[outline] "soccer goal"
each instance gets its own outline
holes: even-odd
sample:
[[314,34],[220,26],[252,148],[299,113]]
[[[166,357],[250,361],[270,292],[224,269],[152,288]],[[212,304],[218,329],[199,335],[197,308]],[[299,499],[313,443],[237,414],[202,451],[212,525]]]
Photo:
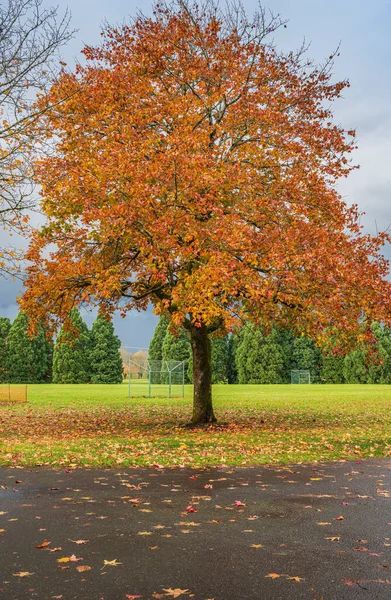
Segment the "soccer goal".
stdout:
[[27,385],[20,385],[0,384],[0,404],[17,403],[22,403],[27,402]]
[[310,384],[311,382],[311,378],[310,371],[308,370],[292,370],[291,373],[291,384]]
[[185,361],[175,361],[143,360],[135,361],[130,359],[128,366],[128,397],[184,397],[185,367]]

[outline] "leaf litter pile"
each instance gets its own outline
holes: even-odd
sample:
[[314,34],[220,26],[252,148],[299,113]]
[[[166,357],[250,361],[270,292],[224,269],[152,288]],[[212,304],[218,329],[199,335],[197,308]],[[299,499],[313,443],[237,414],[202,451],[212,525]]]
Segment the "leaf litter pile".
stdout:
[[[104,404],[103,400],[95,406],[92,402],[83,405],[84,386],[80,386],[80,408],[75,404],[36,401],[22,406],[0,406],[0,464],[7,466],[27,465],[66,466],[151,466],[155,465],[196,467],[210,465],[247,465],[302,462],[314,460],[331,460],[363,457],[370,458],[391,455],[391,392],[382,390],[378,398],[369,390],[366,397],[362,392],[340,399],[335,394],[329,401],[325,390],[322,397],[311,397],[307,391],[303,392],[304,398],[297,402],[292,391],[292,397],[273,397],[274,389],[268,398],[256,397],[243,399],[237,393],[247,386],[220,386],[227,395],[233,387],[231,401],[224,399],[216,401],[218,425],[189,429],[184,427],[191,414],[191,401],[174,399],[169,403],[166,399],[136,400]],[[322,386],[311,386],[314,395]],[[260,389],[274,386],[251,386]]]

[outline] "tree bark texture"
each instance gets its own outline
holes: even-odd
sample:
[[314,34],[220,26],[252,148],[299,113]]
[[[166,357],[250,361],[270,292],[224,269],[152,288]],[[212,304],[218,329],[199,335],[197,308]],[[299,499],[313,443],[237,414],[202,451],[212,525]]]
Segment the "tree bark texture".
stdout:
[[206,326],[196,327],[191,325],[190,330],[190,334],[193,359],[193,376],[194,386],[193,409],[192,424],[204,424],[216,422],[213,410],[212,401],[212,375],[211,352],[211,344],[208,332]]

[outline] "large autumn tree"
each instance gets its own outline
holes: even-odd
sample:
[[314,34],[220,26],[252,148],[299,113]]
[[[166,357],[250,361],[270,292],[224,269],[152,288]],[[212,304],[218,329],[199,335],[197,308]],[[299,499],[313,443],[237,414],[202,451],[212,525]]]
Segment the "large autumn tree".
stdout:
[[340,331],[341,344],[359,332],[373,319],[390,322],[390,284],[386,279],[389,265],[380,254],[386,235],[369,236],[360,229],[357,207],[347,207],[336,190],[336,181],[351,171],[349,155],[355,145],[354,134],[333,123],[331,107],[348,83],[331,81],[331,60],[319,67],[312,65],[302,52],[281,55],[268,40],[282,23],[278,18],[267,19],[262,9],[250,20],[233,3],[221,8],[212,0],[198,6],[187,0],[156,3],[152,17],[138,16],[132,24],[106,29],[100,47],[85,47],[86,64],[53,85],[47,103],[79,91],[42,119],[42,135],[53,147],[53,155],[36,165],[37,179],[42,188],[42,208],[48,222],[34,237],[28,255],[32,264],[22,305],[37,320],[46,317],[53,321],[64,319],[74,304],[99,304],[102,313],[145,309],[152,302],[156,313],[169,316],[172,328],[184,326],[190,334],[194,368],[194,423],[214,422],[211,388],[211,334],[222,335],[237,328],[245,316],[259,326],[293,326],[295,330],[315,337],[320,343]]

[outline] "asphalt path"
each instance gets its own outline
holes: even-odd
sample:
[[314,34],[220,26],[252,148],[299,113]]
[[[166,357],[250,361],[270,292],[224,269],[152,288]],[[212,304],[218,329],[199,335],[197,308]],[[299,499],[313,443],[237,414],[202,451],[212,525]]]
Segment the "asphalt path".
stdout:
[[0,600],[147,600],[177,598],[181,600],[338,600],[362,598],[370,600],[391,599],[391,460],[381,460],[248,468],[172,469],[90,469],[0,469]]

